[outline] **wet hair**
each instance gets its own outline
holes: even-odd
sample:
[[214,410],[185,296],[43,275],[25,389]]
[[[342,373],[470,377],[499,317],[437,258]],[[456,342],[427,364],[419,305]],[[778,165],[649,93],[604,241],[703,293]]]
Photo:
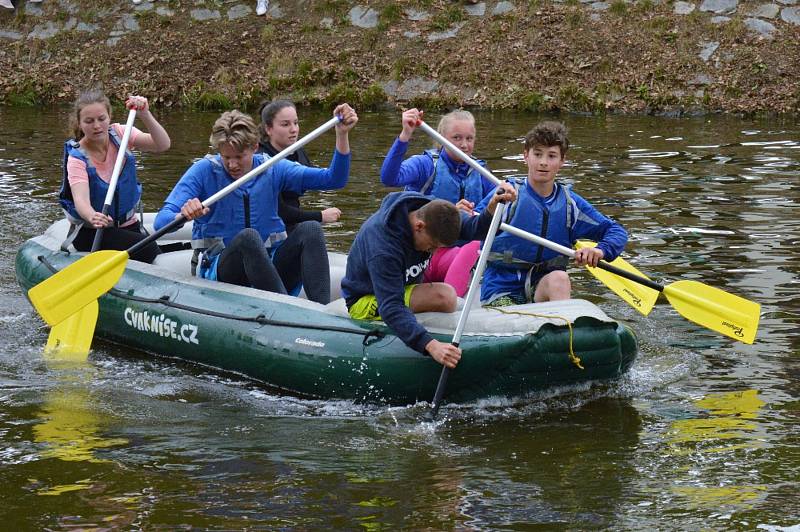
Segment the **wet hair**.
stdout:
[[284,99],[280,99],[269,102],[263,102],[259,109],[260,123],[259,127],[260,139],[262,143],[269,143],[269,138],[267,134],[267,126],[272,126],[276,115],[282,110],[289,107],[297,109],[295,105],[292,101]]
[[524,149],[526,152],[536,146],[550,147],[559,146],[562,160],[565,156],[569,147],[569,142],[567,134],[567,130],[563,123],[554,121],[542,121],[526,134],[524,145]]
[[443,247],[451,246],[458,240],[461,227],[461,217],[459,211],[454,204],[442,199],[435,199],[424,205],[415,212],[416,217],[425,223],[425,229],[430,237]]
[[73,110],[70,116],[69,125],[69,132],[75,140],[79,140],[84,136],[80,126],[80,113],[86,107],[93,104],[99,103],[104,105],[110,119],[111,113],[111,106],[109,100],[101,90],[97,89],[90,89],[80,93],[73,105]]
[[238,151],[255,146],[258,142],[258,129],[253,120],[250,116],[237,110],[233,110],[224,113],[215,121],[210,138],[210,143],[218,152],[223,145],[228,144]]

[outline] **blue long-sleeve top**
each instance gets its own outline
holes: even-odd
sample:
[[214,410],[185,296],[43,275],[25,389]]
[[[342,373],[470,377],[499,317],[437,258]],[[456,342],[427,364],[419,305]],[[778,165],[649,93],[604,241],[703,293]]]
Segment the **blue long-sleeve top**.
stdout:
[[[433,338],[422,325],[418,323],[413,313],[404,303],[405,286],[419,282],[431,256],[428,252],[416,250],[414,246],[413,231],[408,218],[410,212],[418,209],[435,198],[414,192],[393,192],[385,197],[379,210],[363,224],[352,244],[348,257],[346,274],[342,281],[341,286],[348,308],[364,295],[374,294],[378,303],[378,312],[382,319],[407,346],[425,355],[425,347]],[[460,239],[471,240],[484,238],[491,224],[491,216],[488,211],[480,216],[461,215]]]
[[[329,168],[309,167],[285,160],[280,161],[215,203],[208,214],[195,220],[195,230],[211,222],[215,209],[231,214],[224,232],[227,241],[244,227],[242,196],[248,195],[251,209],[252,227],[257,229],[265,240],[273,233],[285,231],[285,226],[278,214],[278,202],[281,191],[288,190],[301,195],[308,190],[328,190],[343,188],[348,180],[351,156],[342,154],[335,150]],[[159,229],[175,219],[188,199],[197,198],[204,201],[234,180],[222,165],[221,158],[217,155],[196,161],[185,173],[167,197],[154,222],[154,229]],[[253,169],[263,163],[269,157],[263,154],[254,154],[253,159]],[[193,238],[224,235],[201,234],[203,231],[193,231]]]
[[[432,158],[424,153],[412,156],[407,159],[403,159],[407,151],[409,143],[402,141],[397,137],[387,154],[382,165],[380,177],[384,186],[391,187],[408,187],[408,190],[419,191],[425,184],[434,171],[434,162]],[[455,163],[447,154],[445,149],[441,148],[438,155],[448,166],[452,174],[464,179],[472,168],[466,163]],[[496,186],[481,175],[483,196],[490,193]]]

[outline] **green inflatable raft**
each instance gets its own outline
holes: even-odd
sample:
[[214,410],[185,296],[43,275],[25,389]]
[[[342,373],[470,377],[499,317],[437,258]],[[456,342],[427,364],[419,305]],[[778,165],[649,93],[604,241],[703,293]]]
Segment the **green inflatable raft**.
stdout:
[[[153,265],[130,261],[122,278],[112,290],[102,297],[95,335],[146,352],[184,360],[234,372],[300,397],[400,404],[431,401],[442,366],[407,347],[382,322],[350,320],[338,287],[346,266],[346,255],[330,253],[333,302],[325,306],[300,298],[199,279],[190,275],[191,249],[161,254]],[[446,401],[464,402],[492,396],[517,396],[549,387],[618,378],[630,368],[638,351],[634,334],[587,300],[576,300],[506,307],[501,310],[472,308],[461,339],[462,361],[449,378]],[[59,251],[67,230],[66,221],[53,224],[44,234],[24,242],[16,257],[16,276],[24,292],[84,255]],[[459,312],[417,314],[419,321],[440,341],[450,341],[458,320]],[[189,224],[159,244],[189,240]]]

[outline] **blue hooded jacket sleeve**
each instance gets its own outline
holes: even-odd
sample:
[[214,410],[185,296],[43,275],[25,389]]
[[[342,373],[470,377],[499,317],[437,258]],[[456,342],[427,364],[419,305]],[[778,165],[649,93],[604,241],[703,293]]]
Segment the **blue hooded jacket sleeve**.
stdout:
[[158,230],[174,220],[179,213],[183,205],[189,200],[193,198],[204,198],[206,195],[202,185],[205,181],[205,176],[211,172],[211,162],[206,159],[201,159],[193,164],[183,175],[168,196],[164,204],[157,214],[154,223],[154,229]]
[[343,188],[347,183],[349,174],[351,155],[338,153],[335,149],[331,162],[328,168],[307,167],[297,163],[285,160],[279,161],[274,167],[274,175],[282,180],[281,190],[289,190],[301,195],[309,190],[330,190]]
[[403,142],[397,137],[386,156],[382,165],[380,177],[384,186],[391,187],[402,187],[406,186],[418,191],[433,172],[433,163],[430,157],[424,154],[416,155],[404,160],[403,159],[408,147],[409,142]]
[[622,252],[628,240],[627,231],[618,223],[599,212],[587,201],[575,192],[570,191],[570,195],[575,201],[577,208],[575,223],[571,231],[573,243],[579,239],[589,239],[597,242],[597,248],[603,251],[605,261],[610,262],[617,258]]
[[395,254],[391,255],[376,255],[368,262],[368,268],[374,289],[374,293],[378,303],[378,313],[384,321],[406,345],[421,353],[426,354],[425,347],[433,338],[422,325],[418,322],[409,308],[404,305],[404,281],[406,273],[401,255]]

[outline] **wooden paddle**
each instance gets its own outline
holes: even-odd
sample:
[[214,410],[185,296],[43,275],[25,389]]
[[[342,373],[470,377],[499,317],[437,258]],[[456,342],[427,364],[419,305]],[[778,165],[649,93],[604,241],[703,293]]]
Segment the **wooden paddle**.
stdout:
[[[88,354],[93,337],[99,309],[97,301],[93,300],[77,312],[51,328],[46,348],[54,358],[62,358],[70,354],[74,357]],[[125,161],[126,152],[136,115],[136,109],[130,109],[120,144],[102,210],[102,214],[107,215],[115,194],[119,176]],[[96,230],[91,252],[99,250],[102,239],[103,227]]]
[[[612,275],[603,275],[595,268],[587,267],[590,272],[635,309],[645,315],[651,311],[658,297],[659,293],[647,287],[618,278]],[[418,121],[418,126],[429,135],[442,145],[446,147],[478,172],[496,185],[500,185],[500,180],[487,169],[482,166],[435,130],[422,121]],[[611,264],[621,269],[636,273],[645,278],[645,276],[621,258],[617,257]],[[571,258],[574,258],[574,251],[559,245],[558,249],[547,246]]]
[[[123,273],[129,256],[133,253],[164,235],[174,230],[187,221],[181,214],[174,220],[125,251],[105,250],[89,254],[28,290],[28,297],[43,319],[50,325],[57,325],[98,298],[114,286]],[[245,183],[249,181],[292,153],[315,139],[340,121],[340,117],[334,117],[307,135],[202,202],[203,207],[209,207]]]
[[[476,268],[471,280],[464,305],[462,309],[452,341],[452,345],[458,347],[470,310],[479,291],[480,281],[499,225],[506,208],[505,203],[500,203],[496,206],[493,218],[477,263]],[[436,417],[446,390],[450,372],[450,368],[443,366],[432,403],[432,407],[426,417],[427,421],[433,421]]]
[[[651,308],[652,291],[664,293],[670,303],[680,314],[691,321],[737,340],[747,343],[753,343],[757,330],[760,314],[759,304],[696,281],[678,281],[667,286],[663,286],[642,275],[631,266],[622,268],[603,261],[598,264],[599,268],[634,283],[625,283],[622,279],[608,283],[614,277],[604,276],[598,278],[607,284],[626,301],[639,310],[637,301],[641,301],[643,309]],[[499,183],[498,179],[486,169],[425,123],[420,120],[419,127],[486,177],[494,182]],[[574,251],[561,245],[503,223],[500,229],[573,258]],[[651,291],[643,290],[636,285],[644,286]]]

